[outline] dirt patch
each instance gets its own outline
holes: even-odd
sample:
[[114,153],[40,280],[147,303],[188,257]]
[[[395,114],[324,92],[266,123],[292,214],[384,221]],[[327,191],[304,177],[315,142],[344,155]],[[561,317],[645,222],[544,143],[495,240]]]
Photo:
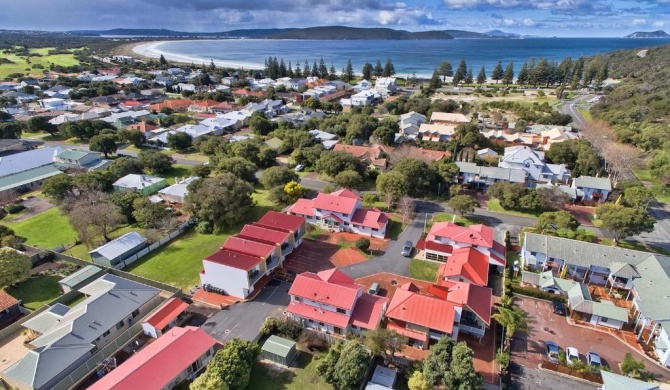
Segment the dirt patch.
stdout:
[[33,197],[23,201],[21,204],[26,207],[26,211],[21,215],[9,220],[11,222],[20,222],[55,207],[54,205],[50,203],[47,199],[39,197]]

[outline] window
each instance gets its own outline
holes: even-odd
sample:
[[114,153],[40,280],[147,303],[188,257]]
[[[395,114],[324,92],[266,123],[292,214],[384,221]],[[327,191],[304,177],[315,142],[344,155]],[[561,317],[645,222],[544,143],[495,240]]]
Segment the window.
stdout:
[[211,354],[211,349],[210,349],[206,351],[205,356],[205,357],[209,357]]
[[605,323],[609,322],[608,321],[608,318],[606,317],[600,317],[600,322]]
[[345,309],[337,308],[337,313],[345,314],[346,312],[346,310]]
[[344,226],[349,226],[349,222],[344,222]]
[[108,335],[112,332],[109,330],[105,332],[104,332],[102,336],[103,337],[109,336]]
[[124,324],[123,320],[122,322],[121,320],[120,322],[116,324],[116,329],[118,330],[122,328],[123,328]]
[[376,228],[372,228],[372,230],[376,232],[377,231],[378,231],[380,230]]
[[308,321],[309,323],[313,323],[315,322],[311,319],[309,319]]
[[138,308],[137,310],[133,311],[132,316],[132,318],[134,318],[138,316],[140,312]]
[[322,322],[319,322],[320,327],[321,326],[325,326],[326,325]]

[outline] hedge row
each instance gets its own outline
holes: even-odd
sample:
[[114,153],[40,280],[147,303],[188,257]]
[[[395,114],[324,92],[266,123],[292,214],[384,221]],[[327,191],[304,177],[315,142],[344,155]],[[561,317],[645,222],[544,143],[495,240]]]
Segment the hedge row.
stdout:
[[558,301],[563,303],[567,303],[567,299],[564,295],[550,293],[530,287],[523,287],[515,285],[511,285],[510,289],[512,293],[522,295],[553,301]]

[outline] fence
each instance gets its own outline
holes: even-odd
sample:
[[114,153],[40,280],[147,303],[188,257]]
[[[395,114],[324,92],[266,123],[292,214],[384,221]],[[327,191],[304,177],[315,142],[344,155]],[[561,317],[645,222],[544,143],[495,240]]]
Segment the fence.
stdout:
[[138,260],[149,253],[155,250],[168,243],[175,238],[181,234],[190,226],[190,222],[187,221],[177,226],[177,229],[171,232],[156,242],[155,242],[144,249],[119,263],[116,267],[118,269],[122,269]]

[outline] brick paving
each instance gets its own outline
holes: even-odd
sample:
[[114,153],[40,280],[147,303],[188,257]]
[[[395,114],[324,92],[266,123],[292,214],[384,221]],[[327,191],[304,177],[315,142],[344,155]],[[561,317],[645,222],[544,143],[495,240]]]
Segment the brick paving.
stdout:
[[[291,253],[284,262],[284,267],[295,272],[298,274],[304,272],[318,272],[336,267],[343,267],[369,260],[366,256],[359,252],[356,248],[348,247],[340,247],[339,240],[332,238],[327,240],[315,240],[317,241],[304,240],[302,244]],[[334,240],[336,243],[329,242]]]
[[199,303],[212,307],[219,308],[223,308],[234,304],[238,302],[242,301],[242,299],[228,295],[223,295],[212,292],[208,292],[203,290],[202,288],[198,288],[192,296],[192,301]]
[[582,226],[595,226],[589,217],[589,216],[593,216],[595,209],[596,208],[588,206],[578,205],[565,204],[563,208],[571,213],[578,221]]

